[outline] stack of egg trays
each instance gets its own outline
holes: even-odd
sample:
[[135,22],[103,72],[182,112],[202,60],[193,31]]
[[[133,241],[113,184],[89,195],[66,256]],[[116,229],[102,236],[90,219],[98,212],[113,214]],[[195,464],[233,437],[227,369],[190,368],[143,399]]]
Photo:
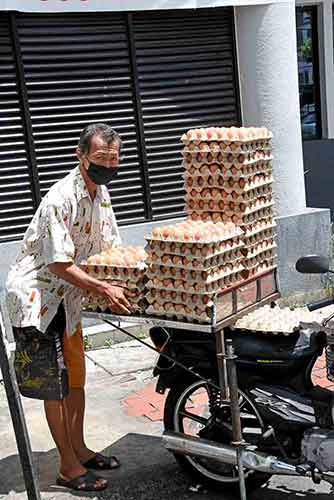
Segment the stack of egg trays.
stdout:
[[216,242],[181,242],[160,240],[147,237],[148,268],[146,273],[148,280],[146,298],[149,305],[145,312],[150,315],[160,316],[181,321],[197,321],[201,323],[211,323],[213,318],[214,303],[215,297],[219,291],[230,286],[244,278],[244,269],[241,262],[243,257],[241,250],[243,246],[241,229],[236,228],[235,235],[228,240]]
[[[184,175],[186,194],[186,209],[192,219],[197,220],[209,220],[226,222],[231,221],[240,226],[246,233],[258,232],[259,225],[266,224],[271,227],[274,223],[272,184],[272,158],[271,139],[258,141],[221,143],[215,141],[197,142],[186,142],[183,152],[184,159],[183,164],[185,171]],[[243,262],[244,266],[248,271],[248,275],[252,276],[275,267],[276,245],[272,238],[265,239],[265,232],[261,232],[265,240],[260,240],[249,247],[246,239],[243,251],[245,258]]]
[[[130,290],[135,296],[128,299],[134,308],[135,312],[139,313],[144,312],[146,305],[145,296],[146,270],[147,267],[145,263],[141,263],[135,266],[128,267],[109,265],[88,265],[87,263],[83,263],[80,267],[93,277],[100,280],[107,281],[111,284],[117,286]],[[83,298],[83,307],[90,310],[106,312],[109,310],[109,306],[105,299],[89,292],[87,292]]]

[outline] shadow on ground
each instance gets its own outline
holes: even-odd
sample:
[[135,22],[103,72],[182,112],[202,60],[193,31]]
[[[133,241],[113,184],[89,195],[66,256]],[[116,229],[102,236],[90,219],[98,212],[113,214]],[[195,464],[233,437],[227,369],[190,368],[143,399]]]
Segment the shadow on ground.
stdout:
[[[137,434],[128,434],[108,448],[104,452],[118,456],[122,463],[122,468],[102,474],[110,480],[110,487],[98,496],[103,499],[116,500],[167,500],[175,499],[184,500],[190,499],[203,500],[235,500],[239,495],[232,496],[231,492],[202,492],[195,493],[189,490],[191,484],[178,467],[172,455],[164,449],[160,437]],[[295,488],[293,482],[289,489],[286,485],[286,478],[279,478],[280,484],[269,485],[253,492],[248,492],[248,500],[292,500],[299,496],[305,500],[330,500],[331,494],[318,492],[310,483],[305,484],[302,493],[300,490],[303,480],[297,479]],[[34,459],[37,466],[40,479],[40,485],[43,496],[59,498],[59,492],[62,498],[74,496],[87,497],[97,497],[96,493],[88,494],[72,492],[55,486],[55,479],[58,467],[58,452],[54,449],[47,452],[34,452]],[[25,491],[18,455],[12,455],[0,461],[0,496],[14,492],[19,493]]]

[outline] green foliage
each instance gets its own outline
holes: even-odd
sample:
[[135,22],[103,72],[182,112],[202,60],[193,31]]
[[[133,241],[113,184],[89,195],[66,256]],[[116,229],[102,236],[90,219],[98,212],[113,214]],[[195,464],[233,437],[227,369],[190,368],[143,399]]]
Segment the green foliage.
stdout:
[[311,38],[309,38],[305,40],[299,48],[301,54],[304,59],[307,60],[311,58],[312,56],[312,42]]
[[104,347],[107,348],[111,348],[114,344],[114,342],[112,338],[111,337],[107,339],[106,339],[104,343]]
[[87,351],[92,349],[92,344],[90,340],[88,335],[86,335],[83,337],[84,345],[84,350]]

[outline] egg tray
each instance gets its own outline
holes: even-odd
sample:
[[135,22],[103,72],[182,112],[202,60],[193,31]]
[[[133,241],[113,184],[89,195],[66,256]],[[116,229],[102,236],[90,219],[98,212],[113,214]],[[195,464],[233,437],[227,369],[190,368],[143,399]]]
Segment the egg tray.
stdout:
[[266,162],[260,161],[262,162],[257,162],[252,166],[237,168],[235,167],[227,168],[221,164],[214,163],[210,165],[205,164],[198,168],[193,166],[185,170],[182,175],[186,183],[191,179],[195,182],[199,182],[199,179],[203,179],[206,184],[209,178],[213,178],[216,182],[215,183],[219,185],[219,181],[232,178],[236,180],[243,179],[248,179],[261,174],[272,174],[273,169],[270,161]]
[[242,235],[244,233],[240,228],[236,227],[232,230],[234,231],[227,232],[218,236],[211,236],[207,238],[203,238],[195,239],[194,236],[191,240],[190,238],[181,240],[182,239],[176,239],[172,236],[169,235],[164,238],[162,234],[160,237],[153,236],[152,234],[144,236],[144,237],[149,243],[153,241],[158,242],[174,242],[181,245],[185,243],[188,244],[207,244],[218,243],[230,240]]
[[265,220],[271,220],[273,217],[273,212],[265,214],[261,212],[258,216],[256,214],[248,216],[241,218],[235,214],[229,214],[222,212],[203,212],[201,215],[196,212],[192,212],[191,215],[192,220],[205,222],[212,221],[215,223],[227,222],[231,221],[244,229],[249,226],[253,226],[257,222],[261,222]]
[[219,137],[220,136],[214,133],[209,138],[206,131],[201,137],[196,136],[195,129],[191,129],[186,133],[181,136],[181,143],[186,144],[192,143],[199,144],[205,142],[225,142],[229,144],[237,144],[254,143],[254,142],[259,144],[266,143],[270,142],[273,136],[273,134],[268,130],[266,137],[262,136],[255,137],[246,139],[231,139]]
[[96,264],[88,263],[87,261],[83,261],[79,264],[81,268],[104,267],[110,268],[121,269],[122,270],[127,269],[135,271],[137,270],[140,271],[144,271],[146,267],[145,261],[141,261],[133,265],[126,265],[128,266],[121,265],[102,263]]
[[212,153],[212,154],[221,152],[222,153],[241,154],[250,152],[272,150],[272,146],[270,141],[265,142],[260,145],[255,142],[241,143],[234,143],[220,142],[216,141],[206,142],[202,141],[201,143],[197,144],[190,142],[183,147],[182,153],[185,154]]
[[293,329],[287,330],[289,331],[275,330],[268,330],[239,328],[233,328],[233,326],[231,326],[232,329],[238,331],[238,333],[250,334],[254,334],[270,336],[270,335],[275,336],[281,335],[285,336],[289,336],[298,332],[299,332],[299,327],[297,326]]
[[277,227],[277,225],[274,221],[274,219],[269,219],[267,220],[259,221],[252,226],[249,226],[245,228],[243,240],[246,245],[248,240],[248,239],[254,236],[256,236],[264,231],[273,229]]
[[[188,195],[191,194],[192,196],[192,191],[196,190],[196,193],[201,193],[205,189],[213,190],[216,189],[225,191],[227,193],[235,192],[239,194],[248,192],[269,185],[273,183],[273,178],[270,174],[266,176],[262,176],[262,178],[255,182],[251,181],[245,182],[241,186],[240,184],[241,178],[238,182],[234,179],[226,180],[225,179],[222,185],[217,184],[209,185],[201,185],[185,186],[185,189]],[[197,195],[194,193],[195,197]]]
[[234,283],[248,277],[248,273],[243,266],[239,266],[239,271],[235,270],[224,274],[224,277],[208,282],[202,281],[167,278],[152,277],[146,285],[146,289],[154,288],[162,290],[173,290],[181,292],[198,293],[203,294],[201,293],[207,294],[229,286]]
[[265,251],[277,249],[277,246],[273,239],[269,240],[264,239],[260,242],[256,244],[251,247],[248,247],[244,246],[241,251],[241,252],[244,256],[245,259],[253,258],[258,256],[260,254]]
[[258,243],[268,239],[274,239],[276,236],[275,227],[277,226],[273,225],[273,227],[259,231],[252,236],[244,237],[243,240],[244,246],[246,249],[250,249],[258,244]]
[[260,197],[267,195],[272,195],[273,192],[271,183],[257,188],[251,190],[247,192],[243,191],[239,192],[234,191],[228,192],[224,189],[212,188],[216,190],[213,195],[211,188],[204,188],[205,191],[197,192],[197,191],[193,193],[186,191],[186,194],[184,198],[187,204],[189,200],[209,202],[210,201],[219,201],[241,203],[256,201]]
[[[193,270],[205,270],[209,269],[232,262],[243,257],[243,255],[240,250],[241,246],[238,249],[223,253],[216,256],[205,259],[194,258],[190,259],[188,257],[169,254],[165,254],[156,259],[156,254],[153,258],[151,257],[149,261],[149,271],[152,267],[152,265],[165,266],[169,266],[182,269]],[[178,258],[183,259],[180,263]]]
[[[109,313],[113,314],[109,306],[106,302],[92,302],[83,300],[82,305],[85,310],[93,312]],[[130,316],[134,314],[142,314],[146,311],[147,307],[147,303],[146,302],[143,298],[142,303],[132,304],[134,309],[128,316]]]
[[242,216],[246,216],[254,213],[261,209],[270,208],[274,206],[274,202],[272,197],[270,194],[254,200],[250,202],[243,203],[239,203],[231,202],[225,204],[222,200],[220,201],[207,201],[200,203],[196,201],[190,202],[186,207],[187,211],[202,212],[228,212],[230,216],[230,214],[234,214],[238,213]]
[[175,312],[157,311],[151,306],[149,306],[146,311],[146,313],[163,318],[167,318],[176,321],[183,321],[191,323],[191,322],[196,321],[200,323],[212,323],[212,317],[204,313],[201,317],[193,313],[188,315],[183,314],[179,314]]
[[274,262],[277,256],[277,253],[275,252],[275,248],[266,250],[259,251],[259,252],[256,256],[248,257],[248,256],[242,261],[242,265],[243,265],[245,269],[249,271],[255,268],[264,262],[270,262],[270,263]]
[[275,260],[272,261],[265,261],[253,268],[246,271],[244,271],[248,273],[248,278],[252,279],[266,272],[272,271],[277,269],[277,264],[276,266]]
[[99,266],[79,266],[89,275],[99,279],[103,279],[128,280],[133,282],[138,283],[145,278],[145,276],[147,265],[145,265],[145,269],[134,269],[126,268],[106,266],[101,265]]
[[164,279],[185,280],[192,282],[204,281],[208,283],[229,276],[229,275],[243,270],[243,266],[239,262],[245,258],[240,254],[233,262],[229,262],[219,266],[215,266],[202,270],[197,268],[193,269],[182,267],[177,267],[173,265],[169,266],[165,265],[151,265],[148,269],[146,274],[149,279],[156,277]]
[[229,191],[232,190],[236,190],[253,189],[262,185],[273,182],[272,171],[265,173],[252,174],[248,176],[238,176],[233,174],[225,175],[215,175],[213,174],[197,176],[193,177],[189,175],[185,176],[185,187],[188,191],[194,188],[198,189],[209,188],[223,188]]
[[[201,215],[206,214],[210,215],[215,214],[223,214],[227,216],[223,219],[229,220],[233,217],[237,217],[236,225],[243,222],[248,225],[250,222],[264,218],[270,215],[272,218],[274,215],[273,208],[274,204],[272,201],[267,203],[260,204],[256,207],[251,208],[247,208],[243,213],[238,209],[238,205],[233,209],[226,207],[223,209],[207,209],[207,210],[195,208],[185,208],[191,218],[193,214]],[[192,220],[198,220],[196,217]]]
[[179,256],[184,257],[189,260],[196,259],[204,261],[209,259],[227,254],[243,247],[243,243],[241,237],[238,237],[230,240],[216,244],[201,245],[191,244],[174,245],[174,244],[164,244],[163,249],[161,249],[161,245],[147,245],[148,261],[154,261],[153,253],[160,259],[165,255]]
[[221,152],[217,153],[203,153],[205,152],[195,154],[188,152],[183,152],[183,158],[182,165],[184,169],[188,169],[187,165],[200,169],[204,165],[218,164],[227,169],[235,168],[240,169],[258,164],[259,162],[272,161],[273,157],[271,150],[262,150],[264,151],[243,152],[234,154],[232,153],[225,154]]
[[197,294],[185,292],[181,293],[173,291],[158,290],[152,289],[146,293],[145,297],[149,305],[156,302],[162,305],[166,303],[170,303],[192,307],[200,306],[201,307],[210,307],[214,305],[216,293],[206,294]]

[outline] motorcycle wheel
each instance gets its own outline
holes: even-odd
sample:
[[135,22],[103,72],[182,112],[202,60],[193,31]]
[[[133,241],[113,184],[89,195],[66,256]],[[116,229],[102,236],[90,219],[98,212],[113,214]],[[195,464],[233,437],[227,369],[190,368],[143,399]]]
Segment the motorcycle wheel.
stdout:
[[[166,400],[164,412],[164,426],[166,431],[180,432],[192,436],[198,436],[225,444],[230,444],[232,437],[232,428],[227,405],[219,401],[212,401],[213,396],[217,400],[217,394],[213,395],[205,382],[198,381],[176,385],[170,389]],[[236,466],[225,464],[209,459],[173,453],[179,465],[191,479],[212,489],[221,490],[239,491],[238,471]],[[252,402],[243,392],[239,390],[239,397],[241,416],[241,422],[244,440],[255,445],[256,439],[265,429],[261,418]],[[255,472],[248,469],[244,470],[246,487],[249,492],[260,487],[268,481],[271,476],[270,474]],[[216,414],[225,415],[225,421],[214,424]]]

